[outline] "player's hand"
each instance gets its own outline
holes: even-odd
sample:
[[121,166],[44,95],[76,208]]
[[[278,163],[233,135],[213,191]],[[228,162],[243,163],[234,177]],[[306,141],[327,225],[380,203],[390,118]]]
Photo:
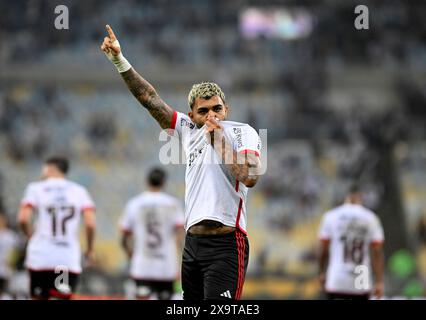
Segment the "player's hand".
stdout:
[[376,282],[373,289],[373,296],[377,298],[381,298],[383,296],[384,292],[384,283],[382,282]]
[[218,122],[219,120],[216,118],[208,114],[207,119],[205,123],[206,125],[206,131],[211,133],[212,132],[216,129],[222,129]]
[[112,29],[109,25],[106,25],[106,29],[108,33],[108,37],[105,37],[100,49],[108,55],[117,56],[121,53],[121,50],[120,45]]
[[[208,115],[206,122],[205,121],[206,126],[205,131],[206,137],[208,142],[214,145],[214,140],[221,139],[223,135],[223,128],[219,125],[218,120],[218,119],[212,116]],[[215,136],[214,132],[215,133],[217,134]]]

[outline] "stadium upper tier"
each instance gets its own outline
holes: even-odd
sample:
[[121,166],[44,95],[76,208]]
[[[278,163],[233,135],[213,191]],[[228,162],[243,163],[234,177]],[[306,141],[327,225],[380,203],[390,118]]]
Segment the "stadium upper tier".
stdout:
[[[112,25],[122,43],[125,53],[132,62],[142,67],[159,65],[165,68],[174,66],[195,67],[211,66],[237,70],[241,68],[274,66],[286,70],[303,66],[307,67],[309,62],[323,62],[326,66],[339,68],[349,63],[359,63],[375,66],[409,68],[415,70],[426,68],[424,53],[426,46],[423,40],[426,29],[422,13],[426,8],[426,3],[418,2],[412,7],[405,1],[379,2],[369,4],[370,23],[375,26],[366,32],[356,30],[353,25],[354,15],[352,1],[338,2],[334,6],[308,1],[273,1],[266,4],[262,1],[195,0],[191,1],[136,1],[132,0],[112,1],[62,1],[61,4],[67,5],[70,13],[69,30],[55,30],[54,25],[54,9],[57,4],[51,1],[1,1],[0,6],[1,17],[0,32],[3,43],[8,43],[0,47],[0,53],[3,63],[14,64],[32,63],[51,65],[84,65],[90,69],[105,66],[105,59],[99,52],[99,46],[104,36],[104,27],[107,22]],[[292,41],[282,41],[270,38],[247,39],[242,36],[239,26],[239,18],[242,11],[249,6],[294,8],[305,8],[313,20],[312,33],[305,38]]]

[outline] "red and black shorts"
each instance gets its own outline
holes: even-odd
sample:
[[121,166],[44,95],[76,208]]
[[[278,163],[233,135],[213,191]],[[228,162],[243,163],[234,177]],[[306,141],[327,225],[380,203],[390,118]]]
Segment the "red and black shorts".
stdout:
[[79,274],[68,272],[67,274],[61,273],[55,273],[55,271],[39,271],[29,270],[30,276],[30,294],[33,299],[47,299],[52,298],[69,300],[75,292],[77,286]]
[[184,300],[237,300],[241,298],[242,291],[248,263],[249,249],[249,245],[247,237],[241,231],[237,230],[226,234],[214,235],[192,235],[187,233],[184,248],[182,262],[182,282],[183,296]]
[[5,278],[0,277],[0,294],[6,291],[8,282],[9,281]]

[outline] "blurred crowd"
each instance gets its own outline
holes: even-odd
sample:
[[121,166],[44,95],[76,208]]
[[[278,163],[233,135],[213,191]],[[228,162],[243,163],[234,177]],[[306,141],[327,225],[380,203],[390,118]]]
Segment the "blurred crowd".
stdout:
[[[423,14],[426,4],[420,0],[407,2],[402,0],[382,1],[372,0],[365,3],[369,8],[370,32],[354,32],[353,22],[355,1],[329,1],[326,5],[313,1],[293,1],[273,0],[266,2],[259,0],[192,0],[186,1],[160,0],[155,2],[144,0],[103,1],[97,0],[78,2],[67,0],[60,2],[69,8],[71,32],[52,31],[56,1],[35,0],[25,1],[1,2],[0,7],[2,18],[0,22],[1,38],[9,44],[1,48],[3,60],[15,62],[39,61],[51,56],[50,49],[59,58],[62,50],[69,47],[77,56],[92,44],[97,46],[104,33],[104,25],[108,22],[121,34],[137,39],[134,44],[148,61],[157,61],[171,65],[177,63],[181,64],[214,63],[227,66],[236,63],[272,63],[304,65],[306,59],[322,60],[326,63],[343,66],[349,61],[386,67],[409,67],[426,66],[422,58],[425,49],[424,38],[426,31]],[[315,21],[312,36],[299,43],[297,49],[287,42],[278,43],[272,39],[262,38],[246,41],[238,31],[238,22],[241,11],[247,7],[303,7],[310,12]],[[289,58],[305,50],[304,59],[281,61],[284,53]]]

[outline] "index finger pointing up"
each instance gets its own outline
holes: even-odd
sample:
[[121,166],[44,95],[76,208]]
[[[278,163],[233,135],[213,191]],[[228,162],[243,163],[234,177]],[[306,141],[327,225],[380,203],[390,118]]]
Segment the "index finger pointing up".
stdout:
[[112,29],[109,25],[106,25],[106,28],[109,35],[109,37],[112,43],[113,42],[117,40],[117,39]]

